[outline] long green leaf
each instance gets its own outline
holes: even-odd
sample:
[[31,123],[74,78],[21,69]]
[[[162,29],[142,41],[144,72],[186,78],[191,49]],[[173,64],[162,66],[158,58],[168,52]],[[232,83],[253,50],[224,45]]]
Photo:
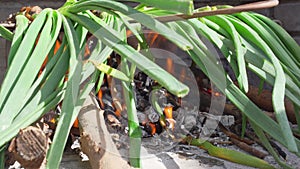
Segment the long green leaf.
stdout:
[[35,43],[40,30],[44,25],[45,19],[46,21],[47,14],[50,10],[44,10],[44,11],[40,13],[36,19],[31,24],[27,31],[27,32],[22,41],[14,57],[15,60],[19,60],[17,62],[13,62],[8,69],[6,74],[6,78],[3,81],[0,91],[0,111],[2,110],[6,100],[15,84],[15,83],[24,67],[25,64],[29,58]]
[[[127,107],[128,123],[129,130],[130,144],[129,157],[130,161],[130,165],[131,165],[136,168],[140,168],[140,161],[141,141],[142,133],[139,125],[139,121],[137,115],[136,105],[134,97],[134,89],[132,85],[128,82],[122,81],[122,85],[124,97],[125,102]],[[127,75],[127,76],[131,76],[130,73],[127,63],[126,59],[124,58],[120,58],[122,59],[121,66],[121,71]]]
[[1,146],[0,149],[0,168],[4,168],[5,167],[6,157],[5,159],[6,146],[4,145],[5,146]]
[[245,62],[244,55],[244,49],[241,41],[240,36],[231,22],[228,21],[224,16],[220,15],[215,15],[217,16],[212,16],[208,18],[212,19],[210,20],[218,24],[227,31],[231,38],[234,43],[237,60],[238,71],[237,78],[239,85],[244,92],[247,93],[248,91],[248,80],[247,75]]
[[21,104],[14,104],[17,103],[22,103],[23,99],[25,98],[28,91],[30,87],[34,81],[42,64],[55,41],[52,41],[52,44],[50,43],[52,39],[51,35],[52,21],[52,11],[46,14],[49,15],[46,22],[44,27],[40,34],[39,40],[33,52],[28,60],[26,65],[25,65],[23,70],[18,79],[15,83],[13,90],[7,98],[7,100],[4,105],[0,115],[0,120],[1,128],[6,128],[12,121],[16,114],[20,108]]
[[193,138],[189,140],[189,144],[196,146],[197,146],[208,151],[209,155],[227,160],[233,162],[240,164],[257,168],[266,169],[273,169],[276,167],[274,167],[267,162],[263,160],[253,156],[234,150],[229,149],[221,147],[218,147],[213,145],[207,141],[206,141],[199,139],[197,139]]
[[[48,54],[48,62],[43,71],[30,87],[30,88],[26,94],[26,96],[20,104],[20,108],[27,104],[32,105],[32,110],[27,110],[27,112],[23,110],[20,112],[16,118],[22,118],[22,116],[31,111],[34,111],[34,107],[41,102],[57,88],[60,80],[62,79],[67,69],[67,65],[64,65],[65,61],[64,60],[68,58],[68,56],[64,56],[64,58],[61,58],[64,48],[65,43],[64,39],[57,53],[52,57],[51,56],[50,58]],[[52,30],[51,36],[53,36],[52,40],[51,40],[50,44],[54,45],[54,43],[60,31],[61,23],[61,17],[57,15],[55,11],[53,11],[53,27],[56,28]],[[38,96],[37,92],[40,91],[38,90],[42,91],[42,97]],[[67,52],[63,54],[65,55],[69,52]],[[49,48],[50,50],[50,45]],[[61,66],[63,67],[58,67]],[[53,68],[54,70],[51,69]]]
[[[287,147],[288,146],[287,142],[282,138],[284,138],[279,125],[266,115],[244,94],[238,89],[228,76],[226,76],[226,79],[222,78],[215,78],[218,77],[223,77],[219,72],[220,67],[217,66],[209,59],[202,60],[206,57],[209,56],[199,51],[196,43],[192,51],[189,51],[190,56],[194,61],[201,69],[211,80],[222,92],[224,89],[224,85],[226,85],[225,93],[229,100],[238,107],[241,111],[247,115],[247,117],[255,123],[274,138],[282,144]],[[176,32],[182,31],[181,34],[188,37],[190,35],[183,30],[175,27]],[[297,138],[295,140],[297,144],[297,147],[300,147],[300,142]],[[203,60],[206,63],[202,63]],[[210,66],[204,66],[208,64]],[[224,79],[221,82],[220,79]]]
[[165,1],[157,0],[130,0],[133,1],[138,2],[162,9],[172,11],[183,13],[189,15],[191,15],[192,14],[194,9],[193,0],[163,0]]
[[[264,27],[265,31],[266,31],[272,36],[274,41],[271,45],[269,44],[270,48],[271,46],[273,50],[276,55],[288,55],[284,58],[293,64],[294,67],[295,65],[298,67],[300,66],[300,62],[297,60],[297,56],[294,56],[290,50],[289,49],[277,35],[273,30],[273,29],[254,15],[251,13],[246,13],[248,14],[260,24]],[[285,65],[286,67],[291,69],[292,67],[293,66]],[[280,47],[276,49],[274,47]],[[278,51],[281,51],[279,54]],[[288,61],[284,61],[282,62],[286,62]],[[292,37],[290,36],[289,36],[290,38]],[[300,48],[300,46],[297,47]],[[279,58],[281,57],[279,56],[278,56]],[[274,45],[275,44],[277,45]],[[282,52],[283,51],[285,52]]]
[[79,87],[81,79],[82,66],[82,62],[78,60],[79,56],[79,49],[80,39],[77,37],[80,37],[82,32],[80,32],[78,36],[76,33],[74,27],[70,20],[62,16],[63,20],[63,24],[69,47],[70,52],[70,56],[69,63],[70,69],[69,71],[66,92],[62,106],[62,111],[57,126],[56,132],[53,139],[53,143],[48,151],[47,158],[48,163],[47,164],[47,168],[51,169],[54,168],[58,168],[62,157],[63,151],[63,147],[65,147],[66,142],[69,131],[73,123],[72,119],[75,120],[74,115],[76,118],[78,111],[79,113],[78,106],[79,94]]
[[138,41],[142,43],[143,42],[143,38],[139,35],[138,30],[142,29],[141,28],[140,24],[135,23],[135,25],[131,25],[124,16],[121,15],[123,14],[119,14],[119,17],[126,26],[135,36],[138,40]]
[[255,16],[267,24],[277,35],[280,38],[284,45],[286,45],[286,46],[292,54],[294,56],[295,56],[299,63],[300,61],[300,47],[297,43],[290,35],[286,30],[276,23],[269,18],[257,13],[253,13],[254,17]]
[[113,68],[110,66],[103,63],[96,63],[95,61],[89,60],[89,62],[93,63],[93,64],[96,68],[102,72],[106,73],[106,74],[121,80],[124,81],[128,81],[126,82],[130,81],[129,77],[127,76],[122,72],[118,70]]
[[60,102],[61,102],[64,94],[64,91],[60,91],[64,88],[62,87],[55,91],[44,100],[45,101],[35,107],[34,111],[29,112],[28,111],[26,115],[21,118],[14,121],[7,130],[3,131],[1,131],[0,140],[0,145],[3,145],[10,141],[13,137],[15,137],[20,130],[21,129],[26,127],[30,125],[46,113],[50,111],[52,109]]
[[37,81],[31,88],[32,93],[28,93],[29,96],[24,100],[24,103],[26,103],[18,115],[14,120],[22,119],[24,115],[25,116],[30,112],[34,111],[39,104],[44,102],[46,98],[54,92],[57,88],[61,88],[60,83],[64,79],[66,71],[68,70],[69,50],[66,50],[61,56],[53,68],[45,78],[47,79],[45,80],[40,89],[39,86],[39,78]]
[[256,134],[260,139],[266,149],[267,149],[277,162],[279,164],[284,168],[290,169],[294,168],[290,166],[284,162],[279,158],[277,153],[276,153],[274,149],[271,145],[269,141],[263,132],[257,125],[253,124],[254,123],[250,121],[251,125],[254,130]]
[[300,78],[300,70],[299,65],[295,64],[298,62],[296,62],[292,59],[293,57],[291,53],[287,50],[285,50],[285,46],[283,44],[273,31],[265,24],[262,21],[256,20],[255,16],[251,15],[251,13],[242,12],[236,16],[245,22],[254,30],[255,30],[264,41],[272,50],[273,52],[281,62],[285,64],[288,68],[290,68],[297,77]]
[[223,69],[222,65],[220,65],[215,57],[208,49],[200,39],[197,34],[193,27],[189,25],[184,21],[179,21],[178,23],[172,22],[173,23],[168,23],[171,27],[187,39],[188,39],[193,46],[193,49],[189,51],[188,52],[193,60],[202,70],[215,84],[217,83],[220,88],[219,88],[223,93],[227,84],[223,82],[225,82],[225,73]]
[[230,36],[230,34],[226,31],[225,30],[225,29],[221,27],[217,24],[210,20],[205,17],[201,18],[198,19],[200,20],[210,28],[213,30],[214,30],[220,34],[226,37],[227,38],[231,37]]
[[[226,46],[222,40],[220,39],[224,38],[224,37],[213,30],[203,23],[196,19],[192,19],[188,20],[189,24],[194,28],[196,32],[203,36],[204,36],[217,46],[221,51],[226,58],[232,69],[235,75],[237,75],[238,71],[238,69],[235,58],[232,57],[232,52],[230,52],[230,48]],[[232,47],[233,49],[233,44]]]
[[111,33],[110,29],[109,29],[104,22],[99,24],[89,19],[85,16],[75,15],[70,13],[66,13],[67,16],[84,26],[98,38],[102,40],[106,44],[121,55],[127,58],[131,62],[137,65],[138,68],[143,71],[152,78],[162,85],[172,93],[178,96],[185,96],[189,91],[188,87],[180,82],[164,70],[151,61],[149,60],[123,41]]
[[76,13],[88,10],[92,9],[90,8],[97,9],[98,7],[103,8],[112,9],[116,11],[118,11],[131,18],[135,20],[149,28],[159,33],[164,36],[171,41],[184,50],[186,50],[190,49],[191,45],[183,38],[175,32],[170,29],[162,23],[145,14],[134,9],[124,4],[118,2],[107,0],[88,0],[90,1],[86,1],[76,4],[68,9],[68,12]]
[[[243,38],[242,37],[243,42],[247,51],[245,54],[245,58],[248,63],[248,67],[255,73],[272,85],[274,84],[275,71],[272,65],[266,58],[261,50],[254,46]],[[225,57],[227,58],[229,63],[232,66],[233,72],[235,69],[232,64],[229,49],[235,50],[234,49],[233,43],[228,40],[228,42],[224,37],[201,22],[197,21],[199,20],[192,19],[188,21],[190,22],[190,24],[201,34],[202,34],[212,41],[222,52]],[[300,98],[300,90],[298,86],[288,77],[290,76],[286,76],[287,81],[286,83],[287,87],[286,94],[292,101],[298,104],[300,103],[298,98]]]
[[25,16],[21,15],[17,15],[16,18],[16,27],[13,39],[12,38],[12,43],[8,57],[8,67],[9,67],[12,61],[14,56],[18,49],[22,40],[26,30],[27,30],[29,23],[29,21]]
[[13,33],[2,25],[0,25],[0,37],[2,37],[7,40],[12,41],[14,35],[13,34]]
[[[287,118],[285,110],[284,102],[285,88],[285,83],[286,81],[284,72],[279,60],[278,59],[270,48],[260,36],[252,28],[245,24],[229,17],[227,17],[234,25],[241,36],[252,42],[258,46],[263,51],[264,51],[271,61],[274,66],[276,74],[275,79],[274,87],[273,88],[272,99],[274,110],[275,110],[276,118],[281,128],[281,131],[283,135],[285,140],[288,144],[288,149],[293,152],[298,152],[298,148],[297,147],[290,127]],[[258,28],[261,25],[257,25]]]

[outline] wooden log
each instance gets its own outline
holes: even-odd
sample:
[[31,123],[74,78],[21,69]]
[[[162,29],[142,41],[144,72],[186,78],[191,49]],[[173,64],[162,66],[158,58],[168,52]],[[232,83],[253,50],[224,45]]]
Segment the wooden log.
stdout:
[[[251,100],[262,109],[267,111],[270,112],[274,112],[272,101],[272,92],[268,90],[262,90],[260,94],[258,88],[253,86],[249,86],[249,92],[246,94],[250,99]],[[295,124],[297,123],[296,120],[294,108],[293,104],[289,99],[285,98],[284,102],[285,102],[286,113],[289,121]]]
[[90,95],[86,100],[80,112],[78,117],[80,126],[81,136],[80,141],[82,150],[89,158],[90,163],[93,169],[104,169],[108,168],[119,169],[129,169],[130,167],[125,159],[124,160],[118,151],[106,127],[105,120],[104,121],[103,111],[101,111],[94,96]]
[[45,162],[46,153],[48,149],[48,138],[40,128],[30,126],[24,129],[21,129],[17,136],[12,141],[9,147],[9,152],[11,152],[12,153],[14,158],[25,168],[35,169],[44,168]]

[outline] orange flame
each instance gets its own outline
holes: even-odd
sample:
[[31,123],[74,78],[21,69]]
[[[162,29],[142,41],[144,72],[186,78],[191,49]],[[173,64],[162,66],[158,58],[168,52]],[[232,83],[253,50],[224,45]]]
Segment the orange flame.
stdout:
[[121,116],[121,111],[118,109],[116,109],[115,114],[118,118],[119,117]]
[[180,76],[179,80],[182,82],[186,81],[185,80],[186,74],[186,69],[183,67],[181,70]]
[[79,126],[79,122],[78,118],[76,118],[73,124],[73,127],[78,128]]
[[[38,75],[39,77],[42,73],[45,67],[48,62],[48,57],[47,55],[39,71]],[[54,50],[54,54],[56,54],[58,50],[59,49],[61,44],[59,40],[56,40]],[[39,38],[39,36],[36,42],[37,44],[37,42]]]
[[168,128],[172,128],[170,129],[174,130],[175,124],[175,120],[173,118],[173,107],[171,106],[167,106],[164,108],[164,112],[166,119],[167,122],[168,120],[169,124]]
[[168,72],[172,74],[174,70],[173,62],[172,58],[168,57],[166,60],[166,65],[167,63],[166,67],[167,66],[166,68]]
[[104,104],[102,98],[103,97],[103,93],[101,89],[100,89],[98,93],[98,97],[100,104],[100,106],[103,110],[104,108]]
[[150,122],[149,125],[151,128],[151,135],[154,135],[156,132],[156,128],[155,124]]
[[[157,33],[152,33],[148,36],[150,36],[149,39],[151,39],[150,46],[152,46],[157,38],[158,38],[159,34]],[[152,39],[151,36],[151,35],[153,35]]]

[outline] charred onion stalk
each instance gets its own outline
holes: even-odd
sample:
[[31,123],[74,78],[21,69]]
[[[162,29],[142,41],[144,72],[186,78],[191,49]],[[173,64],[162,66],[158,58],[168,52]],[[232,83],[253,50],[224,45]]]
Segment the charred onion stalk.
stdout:
[[213,145],[209,142],[205,140],[197,139],[190,137],[185,137],[183,140],[185,143],[196,146],[207,151],[212,156],[220,158],[233,162],[253,167],[265,169],[275,169],[275,167],[274,167],[265,161],[256,157],[243,153],[225,148],[218,147]]

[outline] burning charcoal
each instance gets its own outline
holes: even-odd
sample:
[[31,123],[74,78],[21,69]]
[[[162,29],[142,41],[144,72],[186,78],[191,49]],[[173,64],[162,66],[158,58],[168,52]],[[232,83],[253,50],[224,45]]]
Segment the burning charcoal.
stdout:
[[149,77],[146,78],[145,86],[148,87],[153,86],[152,83],[152,79]]
[[108,109],[114,111],[114,109],[112,103],[112,98],[111,97],[107,95],[103,95],[103,98],[102,99],[104,104],[104,108],[105,110]]
[[164,109],[165,119],[166,117],[166,123],[167,129],[172,129],[174,131],[176,121],[173,119],[173,106],[169,105],[167,105]]
[[190,134],[192,134],[194,136],[199,137],[199,135],[201,131],[201,128],[203,127],[197,126],[193,126],[190,130]]
[[139,72],[135,75],[134,79],[140,81],[141,82],[145,82],[146,81],[148,76],[143,72]]
[[138,111],[137,114],[138,119],[140,124],[145,125],[148,121],[147,117],[145,113],[141,112]]
[[119,102],[123,99],[120,98],[124,97],[122,95],[122,86],[119,84],[114,84],[111,88],[111,95],[110,95],[115,105],[117,100],[118,103]]
[[155,123],[156,131],[157,135],[158,134],[162,133],[163,129],[163,128],[159,122],[157,122]]
[[203,126],[204,125],[206,120],[206,116],[200,116],[202,115],[198,116],[198,120],[201,124]]
[[110,91],[107,87],[101,87],[101,88],[98,94],[98,97],[100,104],[101,109],[105,110],[108,109],[114,111],[113,104],[112,106],[113,100],[111,96]]
[[196,121],[196,117],[194,115],[190,114],[189,114],[185,117],[184,122],[184,126],[187,130],[191,130],[195,125],[196,127],[197,122]]
[[114,68],[117,68],[119,65],[119,55],[118,57],[115,53],[114,57],[112,54],[111,57],[109,59],[109,65]]
[[153,123],[158,122],[160,117],[156,112],[152,112],[151,114],[148,114],[148,117],[149,121]]
[[152,137],[155,133],[156,135],[157,130],[156,132],[156,127],[155,123],[151,123],[151,122],[147,125],[150,126],[151,130],[151,132],[150,130]]
[[145,112],[145,114],[147,114],[149,121],[153,123],[158,122],[160,117],[157,112],[152,108],[154,107],[149,107]]
[[144,137],[146,138],[154,135],[156,131],[157,130],[152,128],[155,127],[148,124],[150,123],[145,124],[143,127],[143,131],[142,129],[143,133],[142,132],[143,136]]
[[142,136],[143,138],[147,138],[152,136],[153,135],[149,134],[149,129],[147,128],[148,129],[143,128],[142,132]]
[[179,113],[179,112],[181,108],[180,108],[176,110],[173,110],[173,119],[176,119],[177,120]]
[[162,109],[167,105],[166,90],[164,89],[160,89],[156,90],[152,90],[149,97],[150,98],[149,100],[153,99],[156,100],[156,101]]
[[229,126],[233,125],[235,121],[234,116],[230,115],[223,115],[225,116],[221,116],[221,118],[220,122],[225,126]]
[[145,138],[156,135],[156,134],[160,134],[162,131],[162,125],[161,127],[160,123],[156,122],[158,123],[147,122],[149,123],[144,124],[141,126],[142,132],[142,136]]
[[172,105],[173,105],[173,109],[176,110],[181,106],[181,98],[178,97],[170,93],[166,92],[165,97],[167,98],[167,102]]
[[218,125],[218,121],[214,119],[208,118],[207,118],[204,125],[202,129],[203,133],[205,136],[210,135],[213,133],[214,133],[214,132]]
[[150,106],[149,101],[142,96],[138,95],[137,96],[137,110],[140,111],[145,111],[146,108]]
[[105,121],[112,125],[112,126],[116,126],[121,127],[121,123],[120,122],[117,118],[114,112],[108,109],[106,110],[104,110],[104,117]]
[[190,111],[188,111],[185,113],[184,126],[187,130],[191,130],[193,127],[197,125],[197,119],[198,113],[196,109],[194,107],[194,110]]

